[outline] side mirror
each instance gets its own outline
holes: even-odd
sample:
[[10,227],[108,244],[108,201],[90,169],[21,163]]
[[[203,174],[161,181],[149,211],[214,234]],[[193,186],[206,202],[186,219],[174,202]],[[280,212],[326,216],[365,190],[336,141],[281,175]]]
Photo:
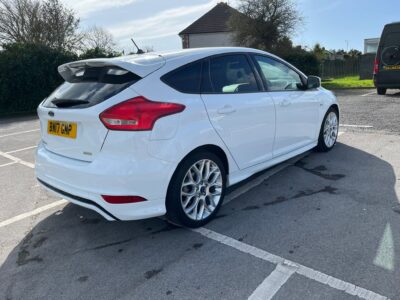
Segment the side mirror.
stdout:
[[321,87],[321,78],[316,76],[308,76],[307,83],[307,89],[315,89]]

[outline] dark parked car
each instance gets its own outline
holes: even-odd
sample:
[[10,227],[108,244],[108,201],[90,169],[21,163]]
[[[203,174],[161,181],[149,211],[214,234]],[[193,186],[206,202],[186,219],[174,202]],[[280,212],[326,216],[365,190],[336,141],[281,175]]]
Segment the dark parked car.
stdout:
[[389,89],[400,89],[400,22],[388,24],[384,27],[374,65],[374,83],[377,89],[378,95],[385,95],[388,88]]

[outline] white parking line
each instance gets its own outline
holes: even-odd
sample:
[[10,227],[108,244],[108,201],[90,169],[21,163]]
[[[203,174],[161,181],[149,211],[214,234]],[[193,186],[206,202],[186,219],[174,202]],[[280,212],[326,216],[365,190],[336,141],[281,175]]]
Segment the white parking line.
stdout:
[[3,167],[11,165],[18,163],[14,161],[0,165],[0,167]]
[[37,148],[37,146],[32,146],[24,148],[11,151],[6,152],[6,154],[10,154],[19,152],[32,149]]
[[202,227],[203,228],[191,229],[191,231],[196,232],[208,238],[220,243],[231,247],[237,250],[274,264],[287,266],[295,270],[295,272],[305,277],[329,286],[333,288],[354,296],[357,296],[363,299],[370,300],[388,300],[388,298],[371,291],[320,272],[273,254],[261,249],[239,241],[224,235]]
[[4,227],[27,218],[41,213],[48,210],[64,204],[68,203],[68,201],[63,199],[52,203],[38,208],[29,212],[21,214],[7,220],[0,222],[0,228]]
[[372,95],[377,94],[376,91],[371,92],[366,94],[361,95],[361,97],[364,97]]
[[248,299],[251,300],[268,300],[272,299],[279,290],[295,272],[295,268],[279,264],[278,264],[274,271],[261,283]]
[[30,163],[16,157],[4,152],[0,151],[0,156],[2,156],[11,160],[16,163],[18,163],[26,166],[32,168],[34,168],[34,164]]
[[373,128],[373,126],[369,125],[360,125],[344,124],[340,124],[340,127],[344,127],[357,128]]
[[1,138],[12,136],[17,135],[28,133],[39,131],[41,130],[39,129],[33,129],[35,130],[30,130],[24,131],[13,133],[2,135],[0,137]]

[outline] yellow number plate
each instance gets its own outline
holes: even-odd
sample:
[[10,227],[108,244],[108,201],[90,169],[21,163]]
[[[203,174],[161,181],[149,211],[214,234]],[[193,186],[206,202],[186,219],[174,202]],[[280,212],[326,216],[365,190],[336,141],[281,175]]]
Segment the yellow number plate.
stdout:
[[384,66],[383,69],[386,70],[400,70],[400,65],[396,65],[392,66]]
[[53,135],[64,137],[68,138],[75,139],[77,135],[77,124],[73,122],[66,122],[60,121],[48,120],[48,122],[47,133]]

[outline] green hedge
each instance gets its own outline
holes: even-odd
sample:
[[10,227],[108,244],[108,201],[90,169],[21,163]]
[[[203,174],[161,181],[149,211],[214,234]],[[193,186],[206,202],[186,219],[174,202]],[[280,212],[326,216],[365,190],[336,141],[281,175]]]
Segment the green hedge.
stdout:
[[76,54],[54,50],[44,46],[23,44],[4,45],[0,53],[0,116],[26,112],[31,112],[35,111],[39,103],[53,91],[63,81],[57,70],[58,66],[67,62],[72,61],[77,59]]
[[312,53],[308,52],[302,52],[298,53],[294,53],[285,56],[282,58],[289,62],[297,68],[307,75],[321,76],[320,75],[320,63],[316,56]]

